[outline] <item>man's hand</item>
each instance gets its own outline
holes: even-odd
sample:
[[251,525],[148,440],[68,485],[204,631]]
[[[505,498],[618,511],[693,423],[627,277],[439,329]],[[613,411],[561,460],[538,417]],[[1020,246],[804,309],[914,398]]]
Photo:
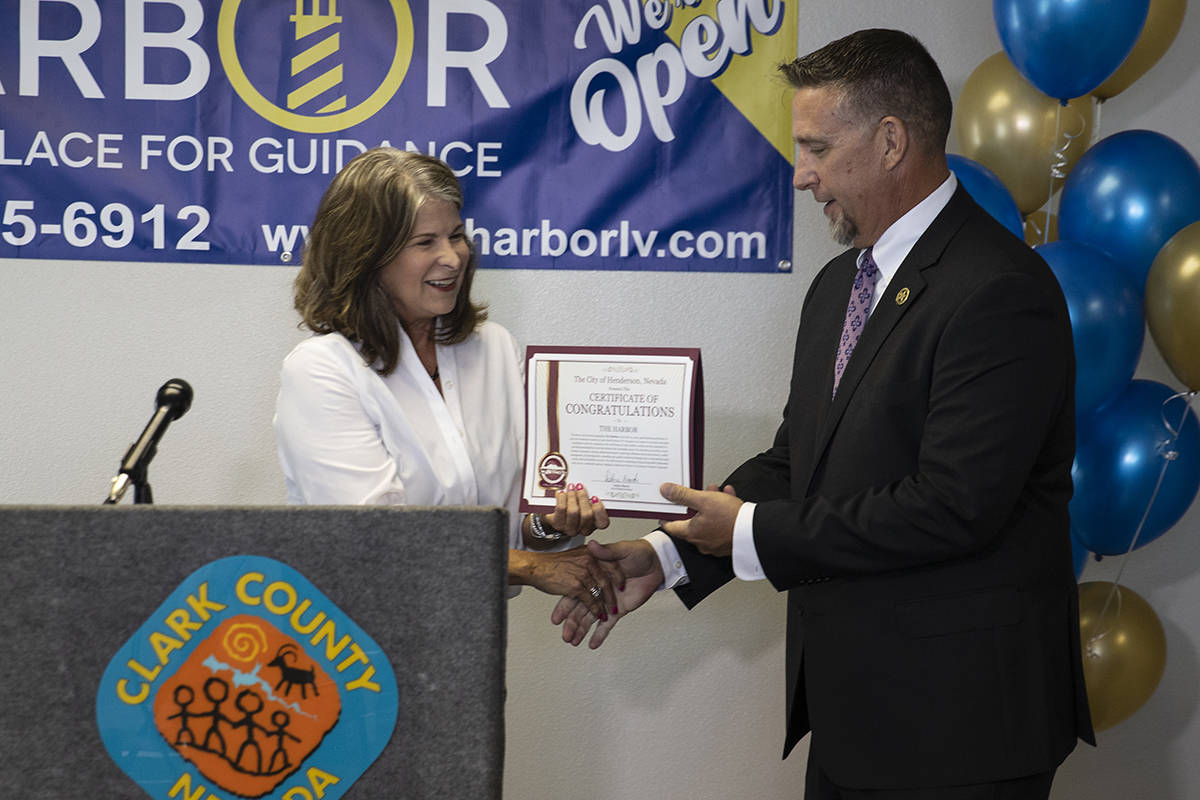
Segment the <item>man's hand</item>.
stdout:
[[[644,604],[663,582],[663,572],[653,548],[643,540],[619,541],[606,546],[593,541],[588,542],[587,547],[596,560],[619,568],[625,577],[624,587],[617,594],[618,614],[600,619],[589,641],[589,649],[596,649],[602,644],[620,617]],[[573,646],[579,645],[597,620],[597,616],[575,597],[563,597],[554,608],[551,619],[554,624],[562,624],[562,639]]]
[[671,483],[663,483],[659,489],[662,496],[673,503],[684,505],[697,512],[691,519],[664,523],[661,528],[671,536],[687,541],[694,545],[703,553],[716,556],[730,556],[732,552],[733,530],[738,512],[743,503],[737,496],[732,486],[725,486],[723,491],[719,491],[717,486],[711,485],[704,491],[699,491]]

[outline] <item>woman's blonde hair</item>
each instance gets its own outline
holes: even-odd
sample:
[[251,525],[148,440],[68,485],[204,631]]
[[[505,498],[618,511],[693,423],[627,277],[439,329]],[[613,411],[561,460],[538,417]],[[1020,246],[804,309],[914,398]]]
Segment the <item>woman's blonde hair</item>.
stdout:
[[[337,332],[360,344],[363,360],[384,376],[394,371],[399,359],[398,317],[391,300],[378,281],[379,272],[396,257],[413,233],[419,208],[430,198],[448,201],[461,211],[463,194],[456,178],[447,164],[433,157],[391,148],[378,148],[364,152],[349,162],[335,177],[322,197],[304,249],[303,264],[294,284],[294,304],[305,326],[319,334]],[[468,236],[469,256],[454,309],[440,319],[435,335],[439,343],[463,342],[486,318],[485,306],[472,303],[470,292],[477,263],[476,249]]]

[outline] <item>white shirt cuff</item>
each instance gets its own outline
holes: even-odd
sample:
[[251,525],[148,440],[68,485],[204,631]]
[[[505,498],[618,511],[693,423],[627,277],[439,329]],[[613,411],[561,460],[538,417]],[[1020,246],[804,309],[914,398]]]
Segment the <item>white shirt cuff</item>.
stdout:
[[643,540],[648,542],[654,550],[658,558],[664,574],[664,579],[658,590],[673,588],[689,582],[689,577],[673,541],[667,534],[660,530],[655,530],[644,536]]
[[753,517],[756,504],[751,502],[745,502],[741,507],[736,518],[733,532],[732,559],[734,574],[740,579],[749,581],[765,579],[765,575],[755,547],[753,535]]

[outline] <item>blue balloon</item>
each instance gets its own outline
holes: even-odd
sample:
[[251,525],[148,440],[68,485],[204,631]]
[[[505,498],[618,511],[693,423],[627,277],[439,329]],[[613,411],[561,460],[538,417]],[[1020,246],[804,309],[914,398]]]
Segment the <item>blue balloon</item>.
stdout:
[[[1180,397],[1163,406],[1176,391],[1155,381],[1134,380],[1117,398],[1090,417],[1079,421],[1076,458],[1071,472],[1076,492],[1070,504],[1072,525],[1082,545],[1100,555],[1118,555],[1128,551],[1144,514],[1147,518],[1136,543],[1139,548],[1159,537],[1180,519],[1191,504],[1200,485],[1200,424],[1191,410],[1181,424],[1186,401]],[[1163,417],[1180,430],[1178,438],[1167,447],[1172,437]],[[1172,461],[1166,455],[1172,451],[1177,454]],[[1161,473],[1162,483],[1154,494]]]
[[1064,183],[1059,208],[1059,238],[1087,242],[1104,250],[1133,276],[1140,292],[1144,292],[1147,277],[1155,256],[1172,235],[1200,218],[1200,166],[1187,150],[1168,137],[1153,131],[1131,130],[1109,136],[1091,147],[1078,161]]
[[978,204],[1019,238],[1024,239],[1024,228],[1022,216],[1016,203],[1008,189],[994,172],[978,162],[959,155],[952,154],[947,156],[948,165],[965,189]]
[[1115,72],[1136,44],[1148,14],[1150,0],[993,0],[993,14],[1002,44],[1012,63],[1035,87],[1049,96],[1063,101],[1089,94]]
[[1114,398],[1129,384],[1137,367],[1144,339],[1144,319],[1140,291],[1130,275],[1102,250],[1081,242],[1061,240],[1034,248],[1050,266],[1058,280],[1067,302],[1071,322],[1076,360],[1075,404],[1077,417],[1086,416]]

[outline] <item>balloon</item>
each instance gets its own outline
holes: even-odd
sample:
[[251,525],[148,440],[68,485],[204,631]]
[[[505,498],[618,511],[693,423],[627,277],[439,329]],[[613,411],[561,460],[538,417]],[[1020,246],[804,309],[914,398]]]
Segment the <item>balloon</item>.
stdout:
[[1023,238],[1023,224],[1022,215],[1008,190],[999,178],[993,172],[974,160],[961,156],[952,154],[947,156],[948,165],[965,189],[977,203],[1018,237]]
[[1131,381],[1140,358],[1144,337],[1144,322],[1140,293],[1132,278],[1104,252],[1085,243],[1062,240],[1035,248],[1050,266],[1058,280],[1067,302],[1072,328],[1076,361],[1075,403],[1077,417],[1085,416],[1116,397]]
[[[1140,548],[1157,538],[1178,521],[1191,505],[1200,484],[1200,424],[1192,411],[1180,425],[1186,400],[1177,397],[1164,408],[1162,403],[1175,394],[1173,389],[1155,381],[1135,380],[1111,402],[1088,417],[1078,420],[1077,449],[1072,471],[1075,493],[1070,503],[1071,520],[1081,542],[1089,551],[1103,555],[1117,555],[1127,552],[1144,514],[1147,518],[1135,544]],[[1164,417],[1181,432],[1169,449],[1178,455],[1172,460],[1167,460],[1163,446],[1172,436],[1163,421]],[[1153,494],[1161,473],[1163,482]]]
[[996,174],[1008,189],[1022,214],[1028,214],[1042,207],[1051,196],[1051,173],[1057,161],[1063,175],[1087,150],[1093,122],[1093,108],[1090,98],[1074,99],[1065,107],[1036,89],[1018,73],[1003,52],[986,58],[968,77],[960,94],[954,117],[955,130],[962,155],[978,162]]
[[1087,582],[1079,584],[1079,606],[1083,669],[1093,726],[1096,731],[1108,729],[1129,717],[1145,703],[1157,688],[1165,669],[1167,650],[1163,626],[1153,609],[1144,599],[1128,588],[1118,584],[1114,595],[1109,600],[1114,584],[1107,582]]
[[[1024,236],[1026,243],[1032,246],[1050,243],[1058,240],[1058,215],[1050,214],[1044,210],[1040,210],[1028,214],[1025,219]],[[1050,231],[1046,233],[1047,223]]]
[[1059,209],[1059,238],[1088,242],[1103,249],[1134,276],[1139,287],[1143,289],[1154,257],[1169,238],[1183,227],[1200,218],[1200,166],[1184,148],[1168,137],[1153,131],[1131,130],[1112,135],[1095,144],[1077,163],[1063,186]]
[[1118,69],[1134,47],[1147,16],[1150,0],[993,0],[994,19],[1004,48],[1014,65],[1033,85],[1046,94],[1064,101],[1089,94]]
[[1183,20],[1186,8],[1186,0],[1150,0],[1147,18],[1133,49],[1117,71],[1090,93],[1102,102],[1121,92],[1144,74],[1161,58],[1177,36]]
[[1178,231],[1157,254],[1149,272],[1146,288],[1146,316],[1152,336],[1166,362],[1178,379],[1192,391],[1200,390],[1200,220]]
[[1073,529],[1072,529],[1070,538],[1074,572],[1076,579],[1080,578],[1085,568],[1088,555],[1088,551],[1084,545],[1080,543]]

